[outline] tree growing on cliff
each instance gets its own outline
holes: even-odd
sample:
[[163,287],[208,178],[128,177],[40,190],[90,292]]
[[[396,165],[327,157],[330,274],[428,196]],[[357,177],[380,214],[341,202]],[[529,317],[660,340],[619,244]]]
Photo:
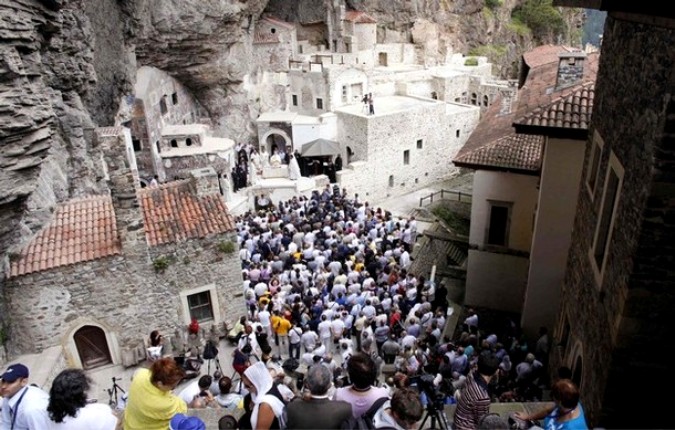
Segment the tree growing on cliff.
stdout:
[[555,36],[563,33],[565,29],[565,23],[562,14],[557,8],[552,5],[552,0],[526,0],[522,5],[514,9],[512,13],[512,19],[519,21],[528,26],[532,31],[534,39],[542,43],[548,40],[554,40]]

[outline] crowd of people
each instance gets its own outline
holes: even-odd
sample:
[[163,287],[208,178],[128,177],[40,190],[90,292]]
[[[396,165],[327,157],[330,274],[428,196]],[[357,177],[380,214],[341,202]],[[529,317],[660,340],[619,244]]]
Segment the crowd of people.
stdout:
[[[268,205],[264,210],[248,213],[235,219],[247,313],[238,319],[226,336],[235,348],[232,357],[233,376],[225,376],[219,367],[213,375],[201,375],[176,394],[175,390],[187,373],[174,359],[155,355],[149,368],[135,372],[121,422],[124,429],[202,428],[199,418],[185,416],[188,408],[223,408],[224,422],[242,429],[358,427],[354,420],[366,419],[377,428],[413,429],[431,406],[442,411],[445,403],[457,403],[452,425],[458,429],[509,427],[488,411],[492,401],[542,400],[549,346],[548,333],[543,327],[538,341],[530,348],[512,322],[496,330],[479,324],[479,313],[470,309],[455,336],[444,332],[448,313],[447,288],[413,272],[411,252],[418,232],[415,217],[401,218],[361,200],[358,195],[348,199],[346,190],[328,186],[323,191]],[[88,379],[81,370],[67,369],[55,379],[50,394],[27,384],[28,369],[16,364],[3,373],[0,387],[3,429],[81,428],[114,429],[118,419],[108,406],[87,402]],[[565,371],[552,387],[553,407],[539,413],[515,415],[520,422],[543,419],[548,428],[586,428],[578,390]],[[152,332],[150,347],[162,344],[157,331]],[[242,416],[231,423],[232,414]]]

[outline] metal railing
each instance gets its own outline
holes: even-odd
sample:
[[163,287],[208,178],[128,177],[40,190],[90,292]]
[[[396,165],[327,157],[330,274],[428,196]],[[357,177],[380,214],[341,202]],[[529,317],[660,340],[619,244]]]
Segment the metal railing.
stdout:
[[419,206],[421,207],[425,205],[424,201],[429,200],[428,204],[434,203],[434,199],[448,199],[452,198],[452,200],[464,203],[471,203],[472,194],[460,191],[452,190],[447,190],[441,189],[441,190],[430,194],[430,195],[420,198]]

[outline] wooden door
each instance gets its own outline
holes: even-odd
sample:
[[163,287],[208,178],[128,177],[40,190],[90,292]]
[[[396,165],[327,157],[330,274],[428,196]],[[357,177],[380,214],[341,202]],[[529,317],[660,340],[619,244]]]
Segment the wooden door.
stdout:
[[74,340],[84,369],[90,369],[108,364],[112,362],[110,352],[104,332],[101,328],[94,326],[84,326],[77,331],[74,335]]

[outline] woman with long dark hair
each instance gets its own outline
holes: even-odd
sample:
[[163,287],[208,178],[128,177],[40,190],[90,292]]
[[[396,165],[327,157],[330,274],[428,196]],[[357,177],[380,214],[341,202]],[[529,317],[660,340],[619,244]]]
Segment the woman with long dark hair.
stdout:
[[118,420],[108,405],[96,403],[88,403],[87,395],[92,382],[82,369],[65,369],[53,380],[47,409],[51,422],[51,429],[86,430],[114,430]]

